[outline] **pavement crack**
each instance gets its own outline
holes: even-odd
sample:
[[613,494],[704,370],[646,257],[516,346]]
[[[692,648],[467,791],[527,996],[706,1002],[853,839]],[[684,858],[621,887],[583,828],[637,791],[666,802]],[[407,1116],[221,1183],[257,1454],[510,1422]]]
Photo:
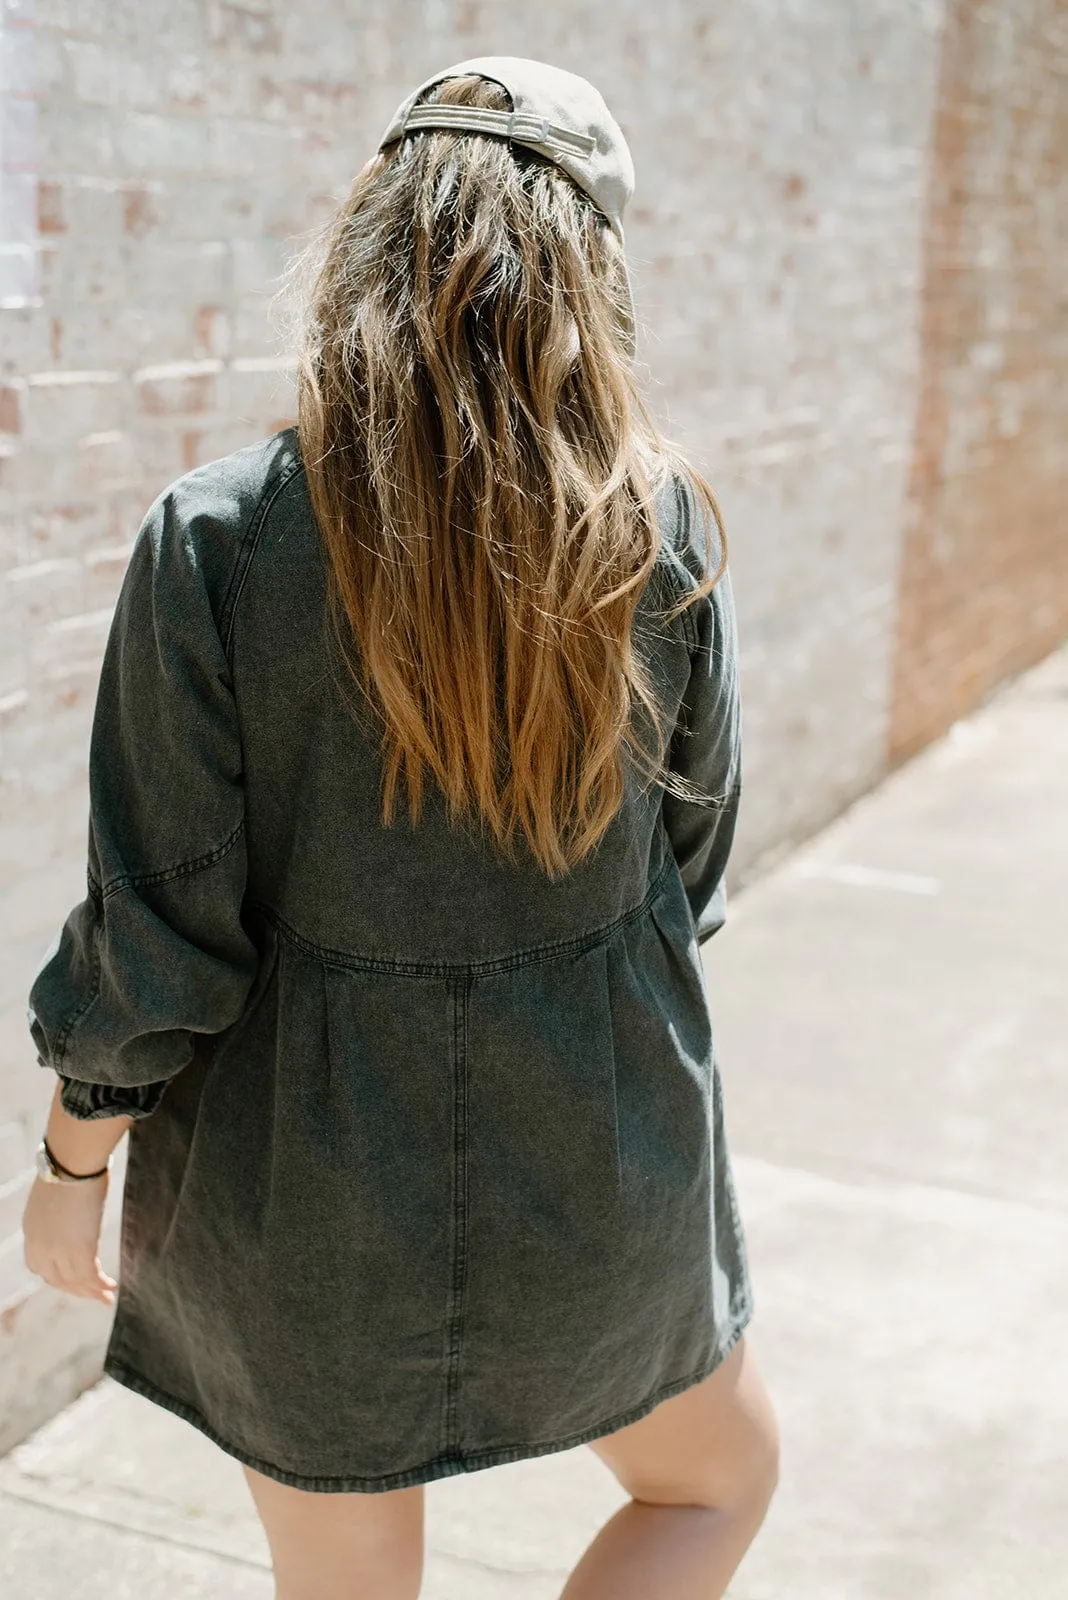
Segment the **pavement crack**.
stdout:
[[100,1526],[106,1526],[133,1538],[143,1538],[185,1550],[194,1550],[251,1571],[263,1572],[271,1570],[267,1563],[226,1550],[205,1540],[182,1538],[163,1529],[146,1527],[142,1524],[134,1526],[111,1513],[84,1509],[70,1503],[61,1497],[38,1493],[25,1493],[6,1482],[0,1489],[0,1499],[7,1498],[51,1510],[58,1514]]

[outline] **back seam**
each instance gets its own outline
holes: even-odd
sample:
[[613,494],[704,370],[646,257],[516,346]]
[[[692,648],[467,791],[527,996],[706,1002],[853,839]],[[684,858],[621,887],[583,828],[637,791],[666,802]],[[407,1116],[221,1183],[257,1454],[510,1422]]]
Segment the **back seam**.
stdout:
[[457,974],[449,979],[452,1002],[453,1167],[451,1272],[445,1324],[445,1380],[443,1398],[443,1452],[448,1455],[460,1452],[463,1429],[461,1403],[463,1342],[468,1254],[468,1189],[469,1107],[468,1016],[471,978],[469,974]]
[[281,937],[292,946],[330,966],[346,970],[379,971],[395,975],[433,979],[494,974],[555,959],[562,955],[581,954],[605,941],[621,928],[645,914],[660,891],[672,864],[670,853],[647,890],[641,902],[610,922],[581,935],[503,956],[468,962],[431,962],[372,956],[325,947],[303,935],[266,903],[250,898],[248,905],[259,911],[276,929]]

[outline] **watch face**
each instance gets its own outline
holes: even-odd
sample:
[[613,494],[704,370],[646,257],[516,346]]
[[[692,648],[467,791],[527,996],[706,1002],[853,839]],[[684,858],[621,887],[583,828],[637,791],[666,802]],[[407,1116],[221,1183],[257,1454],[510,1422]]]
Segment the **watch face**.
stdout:
[[35,1165],[38,1176],[48,1182],[53,1182],[57,1181],[56,1175],[49,1161],[47,1153],[43,1145],[39,1145],[35,1153]]

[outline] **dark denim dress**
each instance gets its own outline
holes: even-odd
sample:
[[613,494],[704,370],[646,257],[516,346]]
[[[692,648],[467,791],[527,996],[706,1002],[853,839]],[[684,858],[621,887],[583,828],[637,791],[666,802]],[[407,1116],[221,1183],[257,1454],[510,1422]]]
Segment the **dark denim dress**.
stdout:
[[663,549],[640,606],[635,636],[677,721],[671,764],[703,785],[715,804],[683,803],[634,779],[612,828],[573,874],[551,883],[528,856],[507,864],[470,828],[451,826],[432,792],[419,825],[380,825],[380,769],[372,741],[345,707],[325,618],[325,563],[293,429],[181,477],[149,509],[130,560],[104,660],[91,744],[88,890],[50,947],[31,987],[29,1021],[41,1062],[62,1076],[65,1107],[79,1118],[133,1113],[123,1213],[121,1282],[106,1372],[199,1427],[230,1454],[280,1481],[316,1491],[380,1491],[566,1448],[622,1426],[715,1369],[752,1315],[746,1252],[732,1178],[699,944],[719,928],[740,781],[736,643],[729,581],[669,625],[660,613],[694,583],[704,545],[689,493],[673,478],[662,496]]

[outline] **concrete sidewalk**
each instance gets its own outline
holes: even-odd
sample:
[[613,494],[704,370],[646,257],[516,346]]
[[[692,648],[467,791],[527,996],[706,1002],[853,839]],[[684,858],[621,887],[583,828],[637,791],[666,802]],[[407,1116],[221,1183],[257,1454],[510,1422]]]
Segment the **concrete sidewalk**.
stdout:
[[[1068,815],[1068,652],[1059,652],[735,901],[729,926],[709,947],[709,972],[736,1168],[758,1302],[751,1335],[777,1397],[784,1433],[784,1479],[769,1521],[730,1590],[735,1600],[1054,1600],[1064,1595],[1068,1556]],[[265,1550],[238,1467],[184,1424],[105,1382],[0,1463],[0,1595],[32,1598],[270,1597]],[[578,1450],[430,1486],[427,1600],[550,1600],[586,1541],[623,1497],[589,1451]]]

